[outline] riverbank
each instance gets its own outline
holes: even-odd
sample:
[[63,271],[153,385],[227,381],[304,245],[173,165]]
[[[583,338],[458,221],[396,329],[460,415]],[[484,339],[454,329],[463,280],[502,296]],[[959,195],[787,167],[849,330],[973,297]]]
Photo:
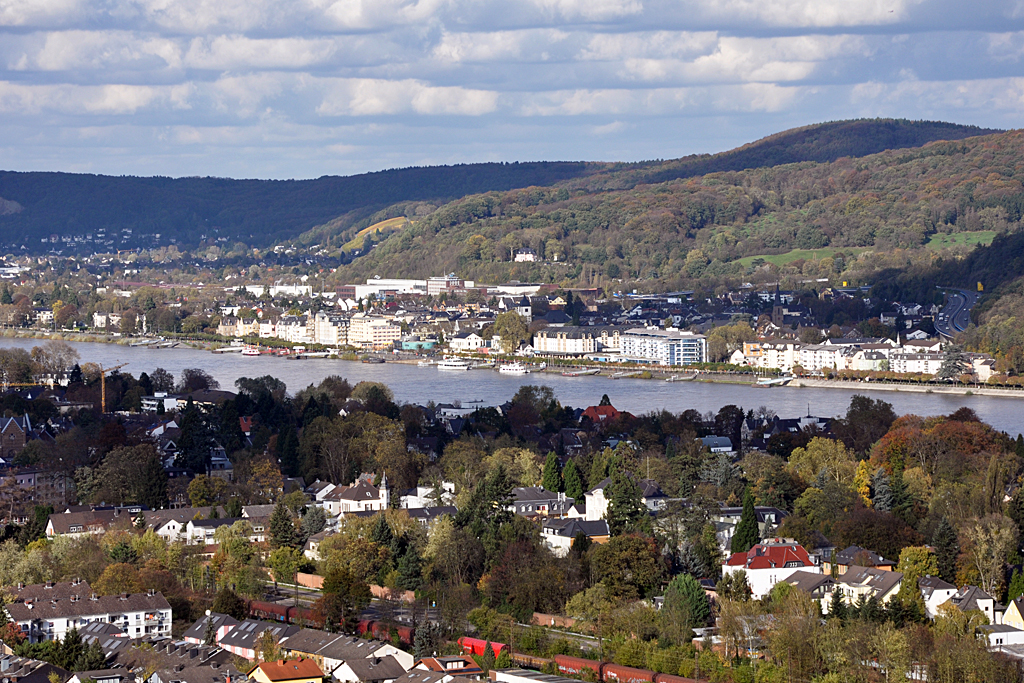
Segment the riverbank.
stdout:
[[1019,389],[978,386],[945,386],[876,382],[823,380],[804,378],[798,378],[786,385],[790,388],[838,389],[848,390],[881,391],[959,396],[984,396],[1018,398],[1024,398],[1024,388]]

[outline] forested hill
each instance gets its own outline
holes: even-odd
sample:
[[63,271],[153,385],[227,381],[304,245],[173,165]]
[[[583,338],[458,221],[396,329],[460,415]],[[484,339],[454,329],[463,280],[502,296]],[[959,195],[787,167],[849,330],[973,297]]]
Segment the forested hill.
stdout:
[[476,193],[537,185],[548,185],[603,169],[606,165],[571,162],[538,162],[534,163],[491,163],[390,170],[347,177],[328,176],[313,180],[238,180],[215,178],[117,177],[85,174],[0,172],[0,242],[10,244],[26,238],[38,244],[38,239],[52,234],[72,235],[103,230],[120,233],[125,228],[146,236],[160,232],[162,244],[172,237],[185,246],[218,236],[260,247],[294,237],[312,227],[353,212],[358,219],[388,205],[405,201],[446,201]]
[[[892,266],[910,273],[907,253],[919,254],[923,267],[940,254],[934,247],[944,241],[968,246],[997,233],[1018,231],[1024,206],[1024,132],[1011,132],[952,141],[934,142],[917,149],[894,150],[856,159],[844,157],[829,163],[806,162],[744,171],[730,171],[652,184],[624,182],[625,189],[610,188],[616,174],[599,174],[551,188],[532,188],[467,197],[445,206],[378,244],[372,252],[339,270],[338,277],[350,282],[379,272],[403,278],[453,271],[467,278],[490,282],[512,278],[525,281],[568,282],[593,285],[618,280],[647,287],[712,288],[761,279],[775,281],[780,273],[764,267],[782,263],[765,258],[804,249],[793,278],[831,278],[851,268],[850,279],[874,284],[863,269]],[[542,257],[539,263],[509,263],[509,248],[532,247]],[[874,256],[858,261],[854,257],[870,250]]]
[[974,127],[943,123],[896,120],[858,120],[815,125],[783,132],[719,155],[694,155],[674,161],[621,164],[554,162],[506,164],[493,163],[391,170],[348,177],[327,177],[304,181],[237,180],[214,178],[117,177],[82,174],[0,172],[0,243],[38,245],[41,237],[131,230],[139,246],[154,246],[153,234],[160,233],[163,245],[172,238],[184,246],[219,237],[260,247],[294,237],[317,226],[326,226],[312,236],[341,232],[386,207],[411,200],[437,204],[480,193],[569,182],[591,187],[620,188],[722,171],[747,169],[804,161],[832,161],[839,158],[862,156],[888,149],[914,147],[936,140],[957,140],[990,132]]

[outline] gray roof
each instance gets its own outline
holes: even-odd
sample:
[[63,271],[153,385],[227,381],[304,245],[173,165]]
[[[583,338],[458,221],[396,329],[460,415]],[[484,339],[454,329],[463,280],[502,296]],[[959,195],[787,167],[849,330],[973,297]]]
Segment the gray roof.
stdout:
[[222,526],[229,526],[244,518],[218,518],[216,519],[203,519],[191,520],[193,527],[208,528],[218,528]]
[[249,505],[242,508],[243,517],[248,518],[269,518],[272,514],[276,505],[271,504],[269,505]]
[[396,679],[407,673],[398,660],[392,655],[380,658],[375,657],[359,659],[352,659],[345,662],[361,683],[366,683]]
[[550,519],[545,521],[543,525],[544,529],[549,529],[554,531],[554,535],[571,538],[573,538],[579,533],[584,533],[587,537],[606,536],[611,534],[606,520],[600,520],[590,521],[572,518],[564,519]]
[[245,649],[254,649],[258,636],[268,629],[280,640],[299,632],[301,628],[297,626],[286,625],[273,622],[266,622],[250,619],[246,619],[227,633],[220,641],[221,645]]
[[170,606],[161,593],[157,592],[152,595],[144,593],[90,597],[84,595],[77,598],[73,596],[65,599],[35,600],[30,604],[23,602],[10,603],[5,607],[12,619],[18,623],[37,619],[74,617],[78,618],[101,614],[154,610],[170,610]]
[[889,565],[895,566],[895,563],[882,557],[876,553],[854,545],[836,553],[835,564],[848,565],[852,565],[859,560],[870,564],[870,566]]
[[349,636],[336,640],[322,647],[317,654],[327,658],[345,661],[370,657],[375,652],[384,647],[384,643],[376,640],[370,640]]
[[239,622],[231,616],[219,613],[212,612],[208,615],[204,615],[199,619],[188,629],[184,632],[183,637],[202,640],[206,637],[207,620],[212,621],[215,629],[218,629],[226,625],[237,626]]
[[[66,513],[56,513],[49,515],[49,520],[52,524],[55,534],[81,533],[87,531],[91,528],[99,527],[105,529],[115,521],[119,514],[113,510],[104,510],[94,511],[89,511]],[[72,527],[83,527],[72,533]]]
[[835,582],[829,574],[822,574],[804,571],[797,571],[788,576],[784,581],[806,593],[813,593],[822,588],[833,586]]
[[918,578],[918,585],[927,600],[935,590],[944,590],[957,589],[954,585],[947,582],[937,577],[928,576]]
[[974,609],[984,611],[979,605],[979,601],[988,600],[992,600],[995,608],[997,611],[1002,608],[992,596],[978,587],[974,586],[967,586],[962,588],[954,595],[950,598],[949,602],[963,611]]
[[287,641],[282,645],[283,649],[302,654],[314,654],[326,646],[340,638],[348,637],[340,634],[334,634],[319,630],[304,628],[297,633],[288,637]]
[[[559,493],[548,491],[542,487],[517,487],[512,490],[512,497],[518,502],[544,502],[560,500]],[[565,500],[572,501],[572,498],[564,498]]]
[[727,448],[732,449],[732,442],[728,437],[716,436],[707,436],[699,439],[703,445],[709,448]]
[[453,506],[436,506],[424,508],[415,508],[405,509],[411,519],[420,519],[431,520],[444,515],[448,515],[454,517],[458,511],[457,507]]
[[851,565],[847,571],[836,579],[837,583],[853,586],[868,586],[880,597],[886,595],[898,586],[902,580],[903,574],[899,572],[880,570],[873,567],[866,567]]

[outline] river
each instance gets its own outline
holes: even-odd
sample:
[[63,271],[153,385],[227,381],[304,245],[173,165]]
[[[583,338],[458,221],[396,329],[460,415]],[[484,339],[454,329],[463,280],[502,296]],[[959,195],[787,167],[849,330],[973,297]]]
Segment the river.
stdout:
[[[782,417],[795,417],[807,414],[823,417],[844,416],[852,395],[860,393],[889,402],[899,414],[946,415],[964,406],[974,409],[984,421],[1014,437],[1024,430],[1024,403],[1020,398],[950,395],[835,388],[790,387],[756,388],[746,385],[623,379],[587,376],[573,378],[546,373],[517,376],[502,375],[494,371],[442,372],[434,368],[394,363],[374,364],[325,359],[290,360],[271,356],[243,357],[238,353],[220,354],[188,348],[154,349],[97,343],[71,343],[79,352],[82,362],[93,362],[107,366],[128,363],[124,371],[137,375],[161,367],[178,377],[184,368],[202,368],[217,380],[224,389],[233,390],[236,378],[271,375],[284,381],[291,394],[330,375],[340,375],[353,384],[363,380],[378,381],[390,386],[398,403],[453,402],[483,401],[485,405],[497,405],[510,399],[520,386],[530,384],[550,386],[562,404],[580,408],[597,404],[603,394],[607,394],[616,408],[637,414],[663,409],[676,413],[692,408],[704,413],[732,404],[748,409],[766,405]],[[32,348],[45,340],[0,338],[0,347]]]

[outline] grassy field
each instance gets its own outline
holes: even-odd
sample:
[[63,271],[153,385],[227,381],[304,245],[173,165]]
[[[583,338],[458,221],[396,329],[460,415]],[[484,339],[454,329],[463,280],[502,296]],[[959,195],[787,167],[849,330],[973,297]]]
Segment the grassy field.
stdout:
[[362,247],[365,236],[380,230],[382,236],[395,232],[412,223],[406,217],[398,217],[379,222],[368,227],[360,231],[347,243],[341,248],[345,251],[350,251],[354,249]]
[[987,246],[991,244],[996,234],[995,231],[977,231],[948,234],[933,234],[925,245],[928,249],[939,250],[958,245],[976,246],[981,245]]
[[807,260],[816,260],[833,257],[838,252],[849,254],[858,254],[868,250],[870,248],[858,247],[848,247],[844,248],[826,248],[810,250],[806,249],[799,249],[781,254],[747,256],[737,261],[747,268],[757,259],[762,259],[766,262],[781,266],[800,259]]

